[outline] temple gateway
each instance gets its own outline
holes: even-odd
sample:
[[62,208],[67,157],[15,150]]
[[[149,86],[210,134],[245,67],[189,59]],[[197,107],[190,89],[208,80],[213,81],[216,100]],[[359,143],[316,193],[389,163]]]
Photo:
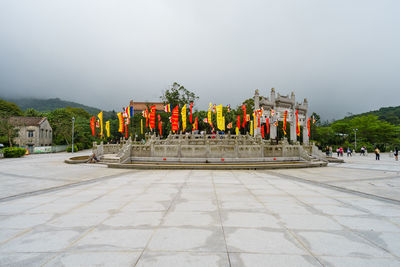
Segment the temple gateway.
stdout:
[[[275,93],[275,89],[271,88],[270,97],[259,96],[259,90],[255,90],[254,99],[255,110],[262,108],[264,111],[261,119],[261,123],[266,123],[267,116],[269,119],[270,139],[275,139],[277,136],[277,130],[278,126],[275,126],[274,123],[276,120],[283,121],[284,117],[285,111],[288,111],[287,118],[287,122],[290,123],[290,139],[294,144],[297,140],[296,127],[296,117],[295,112],[298,111],[298,116],[300,127],[302,127],[302,132],[303,144],[307,145],[309,144],[309,140],[307,124],[307,118],[308,104],[307,99],[304,99],[303,103],[296,102],[294,92],[291,93],[290,98],[289,95],[284,96]],[[256,136],[261,134],[260,128],[257,128],[254,133]],[[275,111],[271,114],[271,110]]]

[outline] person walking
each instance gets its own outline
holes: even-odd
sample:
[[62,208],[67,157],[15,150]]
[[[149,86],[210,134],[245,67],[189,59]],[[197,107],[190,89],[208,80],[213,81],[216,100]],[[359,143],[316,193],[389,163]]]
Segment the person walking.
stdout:
[[340,156],[343,157],[343,155],[344,151],[342,147],[339,148],[340,154]]
[[339,157],[340,153],[340,149],[338,147],[336,151],[337,153],[337,157]]
[[395,147],[394,152],[395,160],[398,161],[398,156],[399,152],[398,147]]
[[380,149],[379,151],[378,147],[376,147],[375,151],[374,151],[376,156],[376,160],[380,160]]
[[352,151],[350,147],[348,147],[347,152],[347,157],[351,156],[349,157],[351,157],[352,155]]

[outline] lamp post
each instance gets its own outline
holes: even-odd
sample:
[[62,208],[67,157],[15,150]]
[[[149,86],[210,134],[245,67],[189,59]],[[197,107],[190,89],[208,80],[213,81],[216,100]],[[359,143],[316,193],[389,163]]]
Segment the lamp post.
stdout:
[[355,129],[353,129],[355,136],[355,146],[354,153],[356,153],[356,146],[357,148],[356,143],[356,134],[358,130],[356,127]]
[[76,118],[72,117],[72,153],[74,153],[74,123],[75,119]]

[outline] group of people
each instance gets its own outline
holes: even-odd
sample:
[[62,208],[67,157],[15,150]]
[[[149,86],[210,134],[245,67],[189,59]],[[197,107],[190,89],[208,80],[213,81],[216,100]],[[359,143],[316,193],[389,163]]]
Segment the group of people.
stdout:
[[[339,147],[336,149],[337,157],[343,157],[344,153],[344,151],[343,147]],[[375,156],[376,160],[380,160],[380,151],[378,147],[376,147],[374,151]],[[327,146],[325,150],[326,156],[332,156],[332,147]],[[364,145],[360,150],[360,156],[366,156],[367,154],[367,149]],[[395,147],[395,148],[393,153],[396,161],[398,161],[399,152],[398,147]],[[349,146],[346,150],[347,154],[347,157],[351,157],[353,153],[353,151]]]

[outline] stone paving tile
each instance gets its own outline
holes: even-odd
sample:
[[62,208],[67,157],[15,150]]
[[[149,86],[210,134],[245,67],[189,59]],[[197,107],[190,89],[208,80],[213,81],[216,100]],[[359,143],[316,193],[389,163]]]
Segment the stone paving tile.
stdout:
[[229,252],[239,252],[262,253],[285,254],[292,254],[299,255],[308,254],[306,250],[286,231],[252,229],[246,228],[237,228],[225,227],[226,241]]
[[48,226],[61,227],[59,228],[82,227],[87,227],[94,226],[98,224],[108,217],[110,215],[107,213],[88,213],[72,212],[60,216],[51,221],[46,223]]
[[145,229],[137,229],[131,228],[127,229],[109,228],[99,227],[88,233],[71,247],[71,250],[82,251],[134,251],[132,250],[142,251],[145,247],[151,236],[155,230],[147,228]]
[[292,266],[301,267],[318,266],[322,266],[316,259],[311,256],[307,255],[296,255],[274,254],[266,254],[244,253],[231,253],[229,254],[231,265],[233,267],[254,267],[277,266]]
[[58,254],[55,253],[30,253],[32,252],[24,253],[4,253],[0,252],[0,266],[42,266],[50,260],[56,255]]
[[132,211],[124,211],[113,215],[111,218],[109,218],[102,223],[105,225],[119,227],[117,226],[126,227],[144,227],[142,226],[151,227],[158,226],[160,223],[164,215],[164,212],[160,212],[140,211],[136,212]]
[[391,222],[380,219],[370,218],[365,217],[343,216],[334,216],[335,219],[340,223],[354,230],[363,230],[379,232],[400,232],[400,227],[399,227],[392,223]]
[[56,231],[52,230],[48,230],[44,231],[33,231],[13,239],[10,241],[0,246],[0,253],[9,252],[58,252],[63,250],[68,247],[70,243],[77,239],[82,233],[81,231],[71,230],[60,230]]
[[221,227],[190,228],[188,227],[174,227],[168,228],[164,227],[157,230],[150,242],[147,249],[154,251],[188,251],[218,252],[226,252],[224,237]]
[[102,266],[106,267],[123,266],[133,266],[139,257],[140,252],[107,252],[102,251],[98,252],[67,252],[57,256],[46,264],[45,266],[77,266],[81,267]]
[[306,244],[315,255],[320,256],[347,256],[382,257],[393,258],[391,255],[382,249],[375,246],[355,235],[350,232],[336,231],[338,232],[307,231],[309,232],[300,231],[296,233],[302,240],[302,242]]
[[277,219],[271,215],[263,212],[248,212],[226,211],[221,212],[222,218],[222,223],[224,227],[237,227],[256,228],[260,228],[265,227],[278,229],[282,228],[278,223]]
[[[163,171],[119,171],[114,178],[0,203],[0,265],[91,266],[97,265],[110,266],[167,266],[248,266],[265,266],[265,264],[279,266],[317,266],[321,264],[329,266],[397,266],[399,261],[400,206],[369,198],[278,177],[271,171],[183,171],[175,170]],[[324,175],[327,168],[299,170],[299,174],[310,170],[313,176]],[[7,179],[6,186],[16,186],[22,183],[27,188],[27,181],[13,182]],[[46,174],[41,174],[42,178],[56,179],[51,176],[56,172],[50,171]],[[337,172],[331,167],[329,179],[334,179]],[[75,176],[79,169],[87,166],[73,166]],[[89,166],[97,175],[101,173],[93,166]],[[86,180],[89,172],[84,172]]]
[[281,221],[290,229],[298,229],[321,230],[341,230],[344,228],[339,224],[335,222],[335,221],[328,217],[320,215],[306,215],[280,213],[279,216]]
[[203,266],[212,267],[226,267],[230,266],[229,264],[228,257],[226,253],[205,253],[183,252],[165,253],[167,252],[145,252],[141,258],[136,266],[141,267],[156,267],[160,266],[169,267],[205,267]]
[[321,256],[320,259],[324,265],[329,266],[340,266],[363,267],[374,267],[379,266],[392,267],[396,267],[400,266],[400,261],[392,259],[382,258],[374,258],[352,257],[339,257],[325,256]]
[[220,225],[220,220],[219,216],[217,212],[201,212],[197,211],[185,212],[176,211],[172,212],[169,212],[164,219],[162,226],[192,226],[197,227],[212,226],[216,226]]
[[325,214],[332,215],[338,215],[353,216],[364,215],[368,215],[368,213],[355,208],[343,207],[335,205],[313,205],[314,208]]
[[10,216],[1,220],[0,221],[0,228],[17,229],[23,229],[33,227],[38,225],[43,224],[50,220],[54,215],[55,214],[46,214],[40,213],[42,214],[21,214],[13,216]]

